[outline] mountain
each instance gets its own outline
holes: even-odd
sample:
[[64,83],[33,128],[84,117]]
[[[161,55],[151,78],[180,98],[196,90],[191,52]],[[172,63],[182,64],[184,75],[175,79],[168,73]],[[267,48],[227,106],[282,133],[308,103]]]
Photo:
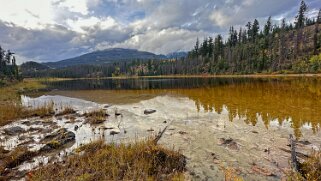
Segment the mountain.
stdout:
[[135,49],[111,48],[111,49],[102,50],[89,53],[73,58],[68,59],[59,61],[57,62],[51,62],[45,63],[43,64],[52,68],[60,68],[77,65],[88,64],[102,64],[123,61],[127,61],[141,59],[139,60],[156,59],[166,59],[166,57],[162,55],[158,55],[148,52],[135,50]]
[[22,64],[19,66],[20,70],[20,71],[24,77],[24,75],[29,75],[34,74],[40,71],[45,71],[50,69],[51,68],[47,66],[36,62],[30,61],[31,62],[26,62]]
[[179,51],[181,52],[173,52],[166,55],[166,58],[171,59],[175,59],[186,58],[188,54],[189,53],[185,52]]

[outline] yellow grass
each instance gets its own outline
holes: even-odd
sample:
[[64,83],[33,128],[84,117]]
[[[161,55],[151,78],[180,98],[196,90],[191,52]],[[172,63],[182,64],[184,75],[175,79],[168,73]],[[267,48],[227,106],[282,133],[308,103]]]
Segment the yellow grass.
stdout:
[[295,181],[306,181],[304,180],[313,181],[320,181],[321,179],[321,151],[312,151],[312,152],[309,156],[309,158],[304,161],[300,166],[300,173],[296,172],[291,172],[289,175],[289,176],[288,180]]
[[152,140],[134,143],[129,145],[121,144],[120,145],[112,144],[107,145],[101,141],[96,142],[83,146],[77,150],[78,154],[71,156],[65,163],[53,164],[45,166],[31,173],[31,180],[102,180],[184,180],[183,173],[185,169],[185,157],[178,152],[166,149],[161,146],[154,144]]
[[225,178],[223,179],[226,181],[243,181],[243,179],[237,175],[237,171],[233,168],[228,168],[224,169]]
[[24,118],[34,116],[44,116],[49,115],[53,113],[53,106],[48,104],[42,107],[37,108],[33,109],[29,109],[23,108],[20,104],[20,94],[26,92],[34,91],[45,88],[45,85],[41,84],[42,83],[38,80],[26,80],[16,83],[3,87],[0,88],[0,126],[2,126],[20,118]]
[[0,161],[1,159],[0,166],[0,180],[6,180],[5,178],[1,178],[1,176],[3,176],[6,168],[9,169],[13,168],[19,165],[24,162],[24,161],[29,160],[37,154],[34,152],[29,151],[26,147],[18,147],[15,149],[11,151],[4,150],[1,146],[0,148]]
[[54,111],[53,104],[51,103],[45,105],[40,107],[30,109],[23,107],[19,104],[13,103],[7,103],[6,105],[2,104],[0,104],[0,126],[2,126],[11,122],[15,120],[20,119],[32,117],[46,117],[54,115],[55,112]]
[[108,115],[105,110],[101,109],[99,110],[95,110],[84,114],[84,115],[87,119],[89,123],[94,124],[99,124],[104,122],[108,116]]
[[68,107],[64,107],[61,112],[60,112],[55,116],[60,116],[64,115],[73,114],[77,112],[71,107],[67,106]]

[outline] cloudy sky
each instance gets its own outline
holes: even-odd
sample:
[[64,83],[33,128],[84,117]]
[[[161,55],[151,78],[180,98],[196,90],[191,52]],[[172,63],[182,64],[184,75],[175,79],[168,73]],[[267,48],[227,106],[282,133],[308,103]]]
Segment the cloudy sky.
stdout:
[[[41,62],[55,61],[76,56],[87,52],[115,47],[131,48],[153,52],[159,54],[166,54],[170,52],[190,50],[197,37],[201,38],[219,33],[224,34],[231,25],[243,25],[257,17],[262,24],[268,16],[273,16],[275,22],[284,17],[290,22],[297,12],[299,0],[173,0],[0,0],[0,44],[3,48],[13,50],[17,55],[20,62],[30,60]],[[321,0],[306,0],[311,14],[315,14],[316,10],[321,7]]]

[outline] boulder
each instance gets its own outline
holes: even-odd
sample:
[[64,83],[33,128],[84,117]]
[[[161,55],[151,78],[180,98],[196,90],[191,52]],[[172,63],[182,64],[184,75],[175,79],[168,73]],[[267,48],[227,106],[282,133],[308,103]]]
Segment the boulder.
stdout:
[[120,131],[118,130],[111,130],[110,133],[110,135],[115,135],[120,133]]
[[227,147],[228,149],[236,151],[239,150],[239,146],[238,145],[234,140],[230,138],[226,139],[224,138],[220,138],[218,141],[218,143],[219,145]]
[[18,126],[13,126],[15,127],[12,127],[4,129],[5,134],[10,135],[14,135],[25,132],[26,131],[22,128]]
[[148,109],[144,110],[144,112],[145,115],[151,114],[156,112],[156,110],[151,109]]
[[67,144],[68,143],[73,142],[75,139],[75,135],[73,132],[69,131],[65,128],[62,128],[60,129],[54,133],[50,135],[48,135],[41,141],[46,143],[46,145],[39,150],[42,151],[51,151],[51,150],[59,148]]
[[112,106],[113,105],[107,104],[106,104],[102,107],[105,109],[106,109]]

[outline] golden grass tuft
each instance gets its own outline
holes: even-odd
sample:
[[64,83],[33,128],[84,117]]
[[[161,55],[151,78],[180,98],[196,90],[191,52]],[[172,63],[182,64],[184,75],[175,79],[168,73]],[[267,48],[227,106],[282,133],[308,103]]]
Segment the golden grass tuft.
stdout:
[[289,175],[288,180],[302,181],[306,180],[313,181],[317,181],[321,180],[321,151],[312,151],[312,152],[309,156],[309,158],[304,161],[300,166],[300,173],[296,172],[291,172]]
[[5,170],[6,168],[9,169],[13,168],[19,165],[25,161],[29,160],[35,156],[37,154],[34,152],[29,151],[26,147],[18,147],[11,151],[4,150],[2,147],[1,152],[1,154],[0,159],[1,157],[0,168],[0,175],[5,175],[6,170]]
[[68,107],[64,107],[62,111],[57,114],[56,116],[61,116],[71,114],[75,114],[76,112],[72,107],[66,106]]
[[89,123],[94,124],[99,124],[104,122],[109,115],[107,114],[105,110],[101,109],[100,110],[96,110],[89,112],[85,113],[84,115],[87,119]]
[[35,108],[30,108],[32,109],[26,108],[24,107],[19,104],[16,104],[12,102],[10,103],[4,104],[0,104],[0,126],[2,126],[11,122],[18,119],[22,119],[32,117],[46,117],[54,115],[54,108],[53,103],[49,103],[39,107]]
[[224,168],[225,180],[226,181],[243,181],[243,180],[242,178],[238,176],[237,172],[238,171],[233,168],[226,168],[225,170]]
[[123,144],[106,144],[102,141],[97,141],[81,147],[77,150],[79,154],[74,155],[68,158],[65,163],[52,164],[43,167],[31,173],[31,180],[184,180],[185,163],[186,165],[185,157],[178,152],[166,149],[159,145],[155,145],[153,141],[148,140],[127,145]]
[[24,80],[22,81],[17,83],[13,83],[0,88],[0,126],[2,126],[20,118],[24,118],[28,117],[33,114],[36,114],[40,116],[45,115],[49,112],[52,112],[51,107],[48,105],[34,109],[29,109],[23,108],[20,104],[20,94],[25,92],[36,91],[45,88],[45,84],[44,86],[39,80]]

